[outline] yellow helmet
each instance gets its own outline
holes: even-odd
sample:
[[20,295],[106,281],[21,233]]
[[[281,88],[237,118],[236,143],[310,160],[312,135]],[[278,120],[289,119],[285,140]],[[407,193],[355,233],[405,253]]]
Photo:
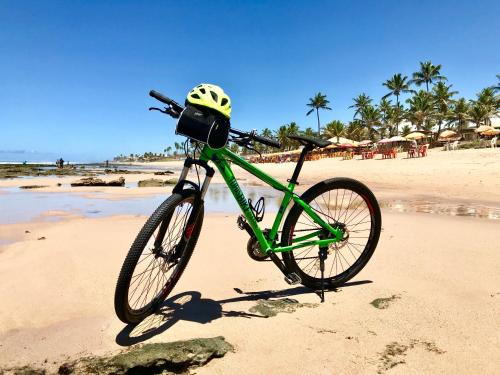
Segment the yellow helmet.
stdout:
[[187,102],[191,104],[198,105],[210,108],[220,113],[229,119],[231,112],[231,102],[229,96],[218,86],[211,84],[200,84],[192,89],[187,96]]

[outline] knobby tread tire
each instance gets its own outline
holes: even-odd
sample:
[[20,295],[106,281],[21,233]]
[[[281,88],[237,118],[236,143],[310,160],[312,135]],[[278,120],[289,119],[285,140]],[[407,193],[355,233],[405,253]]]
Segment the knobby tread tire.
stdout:
[[[121,321],[128,324],[137,324],[153,313],[156,309],[168,296],[182,275],[190,259],[200,234],[203,222],[204,212],[203,202],[199,208],[198,216],[191,235],[183,251],[176,269],[173,273],[169,280],[175,275],[168,292],[162,299],[149,304],[139,311],[135,311],[130,308],[128,300],[128,293],[131,280],[136,266],[144,249],[149,241],[154,232],[165,218],[171,216],[178,204],[190,198],[195,202],[195,198],[198,193],[194,190],[186,189],[177,194],[173,194],[160,205],[148,219],[139,232],[132,245],[125,259],[118,277],[115,292],[114,306],[116,314]],[[193,206],[193,211],[197,208]]]

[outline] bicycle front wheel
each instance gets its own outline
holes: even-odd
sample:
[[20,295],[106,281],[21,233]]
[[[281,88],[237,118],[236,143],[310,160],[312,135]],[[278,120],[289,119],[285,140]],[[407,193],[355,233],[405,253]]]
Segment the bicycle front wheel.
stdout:
[[[360,272],[370,259],[377,245],[381,229],[381,215],[378,203],[372,192],[363,184],[358,181],[347,178],[334,178],[318,183],[305,192],[301,197],[323,220],[333,226],[344,229],[344,236],[341,241],[332,243],[328,246],[328,254],[325,264],[324,284],[326,288],[334,288],[340,286]],[[319,249],[317,245],[297,249],[292,252],[283,253],[283,260],[290,272],[294,272],[300,276],[304,285],[313,289],[321,288]],[[284,224],[281,241],[281,246],[287,246],[292,244],[294,237],[299,237],[322,229],[304,211],[302,207],[295,204],[290,211]]]
[[166,201],[162,203],[146,222],[133,243],[122,266],[118,279],[115,292],[115,311],[120,320],[128,324],[136,324],[154,312],[170,293],[182,274],[192,254],[201,230],[204,212],[202,202],[197,205],[196,194],[194,190],[188,189],[169,197]]

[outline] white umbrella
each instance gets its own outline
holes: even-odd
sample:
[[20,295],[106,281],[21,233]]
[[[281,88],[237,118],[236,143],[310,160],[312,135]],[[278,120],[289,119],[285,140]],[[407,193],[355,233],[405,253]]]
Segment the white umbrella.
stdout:
[[391,141],[391,139],[387,138],[385,138],[380,140],[376,143],[390,143]]
[[453,137],[457,135],[457,132],[450,130],[444,130],[439,136],[439,138],[449,138]]
[[392,142],[407,141],[407,139],[401,136],[394,136],[390,138],[391,143]]
[[426,135],[420,132],[415,132],[411,133],[404,137],[407,139],[416,139],[414,140],[421,139],[427,137]]
[[373,143],[373,141],[369,140],[362,140],[364,141],[360,141],[359,144],[360,146],[364,146],[369,145]]

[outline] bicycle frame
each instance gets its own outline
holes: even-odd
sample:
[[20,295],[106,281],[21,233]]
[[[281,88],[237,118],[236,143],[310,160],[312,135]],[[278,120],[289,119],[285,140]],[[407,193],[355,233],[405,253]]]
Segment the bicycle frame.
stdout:
[[[249,225],[265,253],[270,251],[275,253],[280,252],[287,252],[299,248],[315,245],[321,247],[325,247],[334,242],[338,242],[342,239],[344,234],[341,229],[335,228],[321,218],[310,205],[302,200],[298,195],[294,193],[295,183],[291,181],[287,187],[226,148],[215,150],[205,145],[201,152],[199,160],[206,163],[212,161],[218,169],[240,208]],[[285,193],[271,229],[267,237],[259,226],[246,198],[242,191],[228,162],[228,160],[244,169],[273,188]],[[302,207],[305,213],[316,223],[322,228],[306,235],[294,238],[291,245],[285,246],[277,246],[276,243],[277,234],[287,207],[291,200]],[[333,234],[333,238],[321,239],[312,239],[319,236],[325,230]],[[202,187],[203,194],[208,186],[208,184],[206,180]]]

